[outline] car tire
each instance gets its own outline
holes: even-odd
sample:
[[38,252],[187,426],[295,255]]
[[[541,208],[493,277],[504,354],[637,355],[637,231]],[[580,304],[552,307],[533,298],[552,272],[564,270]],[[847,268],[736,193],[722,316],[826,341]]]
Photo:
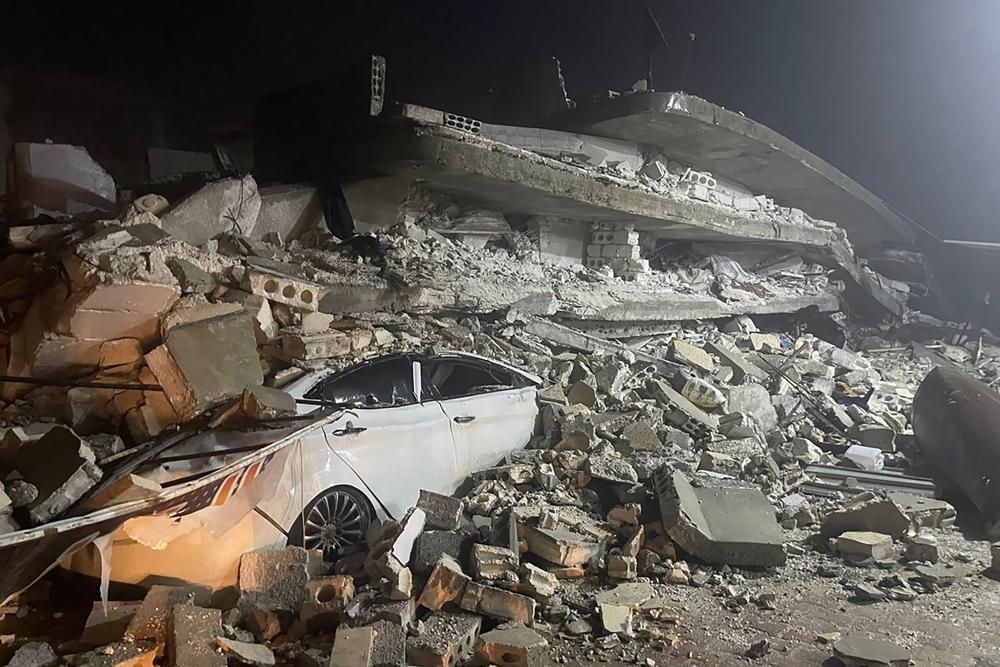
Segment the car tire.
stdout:
[[336,486],[324,491],[306,505],[302,516],[298,518],[289,534],[288,544],[313,549],[322,549],[325,561],[334,561],[343,550],[365,543],[367,531],[375,516],[374,509],[368,499],[358,490],[348,486]]

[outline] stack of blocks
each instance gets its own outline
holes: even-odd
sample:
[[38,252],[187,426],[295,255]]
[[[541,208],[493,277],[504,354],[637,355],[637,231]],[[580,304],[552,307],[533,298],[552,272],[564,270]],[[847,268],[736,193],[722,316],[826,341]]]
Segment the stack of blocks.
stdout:
[[631,224],[611,224],[599,223],[592,226],[592,238],[586,249],[586,264],[589,268],[600,269],[605,266],[610,268],[616,276],[626,279],[633,280],[639,275],[650,271],[648,260],[640,258],[639,235]]

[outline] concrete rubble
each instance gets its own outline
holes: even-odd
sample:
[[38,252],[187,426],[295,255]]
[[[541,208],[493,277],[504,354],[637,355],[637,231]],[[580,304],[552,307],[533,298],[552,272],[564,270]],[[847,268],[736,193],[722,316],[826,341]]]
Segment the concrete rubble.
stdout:
[[[556,130],[452,122],[437,134],[472,148],[493,142],[496,153],[662,205],[681,206],[709,232],[723,219],[755,223],[744,239],[731,230],[669,238],[633,221],[496,211],[423,179],[402,182],[400,197],[347,194],[361,224],[377,230],[387,266],[351,253],[323,225],[317,189],[302,184],[260,188],[252,175],[204,183],[172,202],[152,192],[128,201],[82,148],[25,144],[14,150],[19,221],[55,213],[71,227],[49,244],[17,235],[18,253],[0,261],[3,318],[0,537],[124,503],[155,498],[170,486],[136,473],[135,459],[188,430],[245,432],[291,419],[299,406],[281,387],[311,370],[338,370],[381,355],[456,349],[494,358],[542,377],[538,424],[527,447],[471,475],[452,495],[424,488],[405,513],[376,520],[362,545],[328,563],[321,552],[294,547],[239,554],[235,595],[184,585],[153,585],[140,602],[114,601],[58,654],[78,665],[296,665],[541,666],[558,646],[579,645],[599,662],[636,658],[635,644],[675,645],[664,628],[678,593],[707,592],[719,611],[776,610],[768,581],[799,576],[836,581],[845,603],[897,604],[981,579],[957,545],[956,508],[946,502],[915,446],[911,409],[920,380],[944,360],[992,387],[1000,380],[1000,342],[984,331],[982,341],[924,340],[941,353],[898,335],[900,321],[849,321],[840,310],[848,282],[873,281],[904,311],[903,288],[858,264],[840,227],[634,144]],[[845,664],[903,664],[910,652],[883,642],[827,633],[833,652]],[[53,646],[20,640],[13,661],[57,660]],[[84,208],[63,191],[86,174],[93,196]],[[763,660],[776,649],[765,639],[744,644],[746,656]],[[898,318],[950,331],[951,324],[907,311]],[[858,465],[858,445],[876,451],[882,466]],[[790,234],[791,241],[755,236],[757,228]],[[990,577],[1000,573],[1000,544],[994,544]],[[410,106],[411,121],[439,116]],[[39,188],[51,176],[55,192]]]

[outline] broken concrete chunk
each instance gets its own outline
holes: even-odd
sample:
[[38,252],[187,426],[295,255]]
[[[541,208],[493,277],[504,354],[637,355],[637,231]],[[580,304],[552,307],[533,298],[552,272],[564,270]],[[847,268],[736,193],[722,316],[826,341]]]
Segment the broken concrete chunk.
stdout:
[[90,155],[84,147],[62,144],[39,143],[14,143],[10,155],[11,173],[7,176],[12,189],[8,194],[12,219],[24,222],[31,221],[43,215],[59,219],[74,218],[92,220],[108,217],[116,209],[117,193],[114,180]]
[[179,257],[174,257],[167,260],[167,265],[177,280],[183,294],[207,294],[216,288],[216,282],[213,277],[196,265],[189,261]]
[[919,561],[932,563],[937,563],[939,559],[939,555],[938,546],[936,540],[928,536],[916,536],[909,539],[906,546],[906,559],[912,561]]
[[281,390],[259,385],[245,387],[241,400],[240,408],[243,415],[252,419],[263,421],[277,419],[284,417],[294,416],[297,410],[295,400],[291,395]]
[[[174,324],[165,334],[165,343],[146,354],[146,360],[172,407],[182,419],[191,419],[210,407],[222,401],[240,396],[246,387],[263,385],[263,376],[252,325],[248,314],[240,308],[214,315],[219,310],[204,306],[194,306],[185,313],[186,322]],[[203,318],[199,317],[201,311],[214,314]]]
[[517,555],[511,550],[503,547],[481,544],[475,544],[472,548],[472,563],[474,576],[481,580],[493,581],[517,579],[516,572],[519,560]]
[[216,639],[222,632],[220,610],[180,604],[175,606],[171,613],[167,641],[167,653],[171,667],[226,667],[227,658],[216,650]]
[[443,530],[456,530],[459,526],[463,508],[462,500],[425,490],[420,490],[417,506],[425,513],[425,525],[431,528]]
[[511,621],[500,625],[488,632],[480,635],[474,647],[477,663],[500,665],[504,667],[541,667],[547,663],[548,642],[542,635],[522,624]]
[[278,551],[247,552],[240,558],[238,584],[240,595],[240,608],[247,609],[255,607],[268,610],[298,613],[308,596],[307,582],[322,572],[322,552],[317,550],[309,551],[300,547],[290,546]]
[[556,565],[569,566],[581,566],[588,563],[601,552],[602,548],[601,544],[578,534],[565,529],[545,529],[529,526],[522,526],[523,533],[522,537],[527,543],[530,552]]
[[471,535],[455,531],[424,530],[418,538],[415,545],[410,567],[418,575],[428,575],[442,555],[448,555],[457,562],[462,561],[471,547],[473,539]]
[[615,553],[607,555],[607,574],[610,579],[625,580],[631,580],[636,578],[637,574],[637,559],[632,556],[627,556]]
[[705,347],[707,351],[720,358],[722,367],[729,367],[732,371],[731,383],[735,385],[741,385],[747,377],[763,382],[768,379],[768,374],[750,362],[739,350],[720,343],[708,342]]
[[783,542],[783,534],[776,520],[772,506],[758,489],[694,487],[682,473],[665,466],[653,475],[664,527],[675,542],[689,553],[711,563],[745,567],[768,567],[784,564],[786,557]]
[[517,621],[529,626],[533,624],[533,620],[536,603],[532,598],[522,595],[469,581],[459,604],[462,609],[504,619]]
[[699,378],[690,378],[684,383],[681,393],[693,403],[703,409],[710,410],[717,408],[726,402],[726,397],[719,389],[710,383]]
[[325,615],[335,616],[344,611],[347,605],[354,596],[355,590],[353,579],[348,575],[334,575],[330,576],[314,578],[306,582],[307,595],[300,612],[300,619],[308,624],[315,619]]
[[369,667],[372,663],[375,630],[371,627],[353,627],[341,626],[337,631],[328,667]]
[[179,605],[207,605],[210,595],[210,590],[202,586],[172,586],[154,585],[149,590],[127,628],[124,636],[125,642],[151,641],[161,652],[166,645],[168,632],[169,619],[175,607]]
[[261,200],[256,183],[252,176],[247,175],[241,179],[226,178],[206,185],[159,216],[162,229],[172,236],[195,246],[199,246],[225,232],[232,232],[249,237],[253,232],[261,205]]
[[407,638],[406,656],[409,663],[418,667],[450,667],[461,663],[471,654],[480,630],[482,619],[477,615],[460,612],[443,612],[439,611],[432,614],[424,621],[422,630],[419,635]]
[[41,642],[28,642],[19,647],[8,663],[8,667],[12,666],[19,667],[46,667],[50,665],[55,665],[59,663],[59,659],[52,647],[49,644]]
[[462,596],[470,578],[464,574],[459,564],[449,556],[442,556],[432,571],[419,600],[419,604],[433,610],[439,610],[447,603],[457,600]]
[[910,664],[911,652],[893,643],[887,641],[871,639],[856,635],[849,635],[838,640],[833,643],[834,655],[844,663],[845,667],[869,667],[873,666],[906,667]]
[[868,531],[888,534],[894,539],[901,537],[910,525],[910,520],[898,505],[890,500],[875,499],[869,495],[869,499],[851,505],[842,510],[828,514],[822,523],[821,534],[825,537],[835,537],[846,531]]
[[627,583],[619,585],[613,589],[598,593],[595,597],[602,623],[606,631],[610,633],[619,633],[628,636],[632,636],[632,624],[633,614],[639,610],[641,606],[655,595],[655,591],[649,583]]
[[638,475],[633,467],[626,461],[620,457],[607,455],[592,455],[587,459],[586,470],[592,477],[612,482],[624,484],[634,484],[638,482]]
[[521,580],[520,591],[538,599],[547,599],[554,595],[559,585],[557,577],[553,574],[530,563],[522,563],[519,569]]
[[591,378],[574,382],[567,390],[565,394],[566,402],[570,405],[574,405],[578,404],[591,408],[595,407],[597,400],[597,390],[594,382]]
[[776,411],[771,401],[770,393],[761,384],[749,383],[731,388],[727,408],[732,412],[742,412],[753,416],[758,422],[765,433],[770,431],[777,427],[778,420]]
[[403,627],[381,619],[370,625],[374,631],[374,638],[371,662],[372,667],[398,667],[405,663],[406,643],[406,632]]
[[661,448],[662,444],[656,431],[648,420],[639,420],[631,423],[622,430],[622,437],[628,445],[632,451],[654,451]]
[[316,188],[298,185],[282,185],[264,188],[259,191],[261,202],[256,222],[252,230],[247,235],[255,239],[262,239],[271,234],[275,235],[281,244],[286,244],[317,226],[322,220],[323,214]]
[[715,367],[715,363],[711,356],[701,348],[687,342],[680,338],[674,338],[671,344],[671,349],[672,355],[675,360],[711,373]]
[[88,445],[71,430],[57,425],[34,443],[19,448],[13,458],[12,465],[21,475],[25,481],[37,488],[38,496],[27,505],[30,519],[34,525],[40,525],[65,511],[101,480],[102,473],[95,461],[95,455]]
[[840,554],[866,557],[876,560],[885,560],[893,556],[893,545],[892,538],[885,534],[867,531],[848,531],[841,534],[837,539],[837,550]]
[[270,667],[276,664],[274,655],[270,648],[261,644],[249,643],[217,636],[217,644],[227,656],[231,656],[240,665],[246,665],[250,667]]

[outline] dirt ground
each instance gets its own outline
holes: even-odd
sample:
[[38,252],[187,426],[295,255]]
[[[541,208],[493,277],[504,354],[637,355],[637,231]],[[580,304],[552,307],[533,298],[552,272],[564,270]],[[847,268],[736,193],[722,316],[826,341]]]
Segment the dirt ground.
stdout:
[[[943,561],[965,561],[977,573],[951,586],[909,601],[886,601],[864,604],[853,602],[842,581],[874,581],[888,573],[872,568],[846,568],[841,578],[824,578],[814,575],[818,564],[844,565],[834,557],[811,552],[801,556],[790,556],[788,565],[776,575],[762,573],[758,579],[747,579],[745,586],[756,593],[765,590],[776,595],[776,610],[763,610],[751,603],[733,612],[724,606],[724,600],[713,587],[670,586],[662,590],[674,602],[670,608],[677,623],[657,623],[665,635],[677,635],[676,644],[667,647],[666,642],[634,640],[617,648],[604,649],[572,639],[553,639],[551,663],[579,667],[595,665],[700,665],[711,666],[741,664],[793,666],[814,665],[839,665],[830,647],[817,641],[817,635],[830,632],[857,633],[873,638],[892,641],[911,650],[915,665],[949,667],[1000,667],[1000,582],[982,574],[989,562],[989,542],[965,540],[956,530],[940,534]],[[754,661],[743,655],[752,644],[766,637],[770,642],[770,652]]]

